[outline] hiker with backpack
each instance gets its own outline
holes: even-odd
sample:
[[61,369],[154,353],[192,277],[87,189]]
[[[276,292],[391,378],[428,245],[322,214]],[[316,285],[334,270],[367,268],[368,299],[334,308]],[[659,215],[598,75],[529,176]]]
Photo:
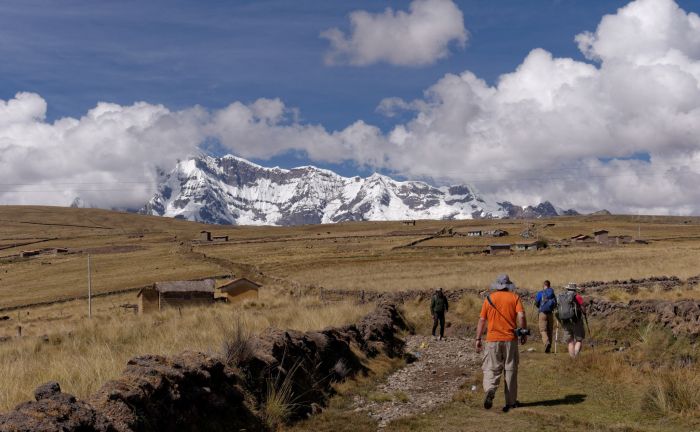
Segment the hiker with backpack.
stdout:
[[[431,299],[431,304],[430,309],[433,320],[432,335],[435,340],[443,340],[444,338],[445,318],[445,314],[449,308],[449,304],[447,298],[444,294],[442,288],[437,288]],[[439,323],[440,327],[440,334],[439,339],[436,336],[436,330]]]
[[[484,351],[482,359],[483,385],[485,396],[483,405],[485,409],[490,409],[502,375],[505,371],[505,405],[502,412],[506,412],[518,406],[517,395],[517,378],[519,358],[518,339],[522,345],[526,343],[529,332],[521,299],[514,291],[516,287],[504,273],[491,285],[491,289],[483,303],[477,327],[475,344],[477,352]],[[482,344],[482,336],[485,325],[487,330],[485,347]]]
[[556,307],[557,303],[555,292],[552,288],[549,280],[545,280],[544,283],[543,289],[536,294],[535,305],[538,309],[538,321],[539,329],[545,349],[545,353],[550,353],[553,339],[553,334],[554,320],[553,313]]
[[585,337],[584,319],[586,319],[584,304],[582,296],[577,292],[578,288],[575,283],[570,283],[565,286],[565,291],[558,296],[557,301],[557,305],[556,316],[562,327],[564,338],[567,342],[568,346],[568,351],[571,358],[576,358],[580,352],[582,347],[582,342]]

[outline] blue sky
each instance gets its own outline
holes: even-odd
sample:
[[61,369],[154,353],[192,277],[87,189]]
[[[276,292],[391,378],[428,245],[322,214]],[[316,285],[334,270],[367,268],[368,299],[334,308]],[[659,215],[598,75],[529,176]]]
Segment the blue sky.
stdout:
[[[261,97],[280,97],[288,106],[299,107],[306,122],[323,124],[327,129],[341,129],[359,118],[386,129],[392,124],[374,110],[383,97],[415,98],[444,74],[469,70],[492,83],[500,74],[514,70],[532,48],[542,47],[559,56],[583,59],[572,38],[583,30],[593,30],[604,13],[614,13],[626,1],[572,0],[485,0],[457,1],[471,38],[465,49],[453,49],[449,58],[426,67],[406,67],[381,64],[364,67],[323,65],[323,56],[329,45],[318,34],[328,27],[348,28],[347,15],[357,9],[380,13],[384,8],[406,9],[409,1],[324,1],[320,0],[190,1],[67,1],[3,0],[0,9],[0,99],[8,99],[20,90],[39,93],[48,103],[48,120],[63,116],[79,116],[102,100],[126,105],[138,101],[163,104],[174,110],[198,104],[215,110],[235,101],[252,101]],[[685,2],[686,9],[693,10],[691,2]]]
[[[424,179],[438,183],[470,182],[491,195],[527,203],[550,198],[563,206],[576,206],[592,192],[613,191],[592,206],[659,212],[684,213],[700,211],[685,187],[700,177],[700,145],[692,118],[700,111],[700,75],[700,29],[697,16],[700,2],[687,0],[448,0],[372,1],[310,0],[202,1],[160,0],[146,1],[6,0],[0,3],[0,116],[3,101],[16,101],[6,130],[0,118],[0,168],[44,151],[47,165],[79,148],[97,158],[88,163],[103,165],[104,153],[117,162],[85,176],[120,179],[126,175],[150,178],[154,166],[164,168],[202,141],[208,151],[237,153],[260,163],[290,167],[309,163],[333,169],[345,175],[366,175],[375,170],[403,178]],[[397,17],[419,4],[449,7],[439,20],[460,15],[459,29],[446,30],[433,21],[432,33],[447,32],[428,61],[388,60],[394,53],[390,44],[381,61],[361,62],[350,53],[331,66],[326,60],[329,52],[342,52],[342,44],[353,40],[351,21],[359,11],[376,20],[390,7]],[[114,119],[82,120],[102,102],[113,103]],[[9,175],[33,178],[48,168],[37,165]],[[388,105],[400,108],[392,118],[376,109],[387,98],[397,98]],[[73,168],[57,178],[39,177],[40,183],[75,177]],[[559,182],[532,183],[546,171]],[[331,28],[341,35],[340,42],[320,35]],[[495,87],[501,74],[510,74],[507,85]],[[77,126],[52,122],[65,117],[75,119]],[[586,176],[603,180],[589,184],[578,181]],[[614,176],[637,179],[609,184]],[[138,155],[136,172],[127,153]],[[30,92],[37,97],[16,97],[17,92]],[[637,187],[648,178],[649,191]],[[520,188],[512,184],[519,179],[528,179]],[[151,127],[135,133],[145,120]],[[285,105],[281,109],[270,102],[278,99]],[[25,195],[5,200],[24,202]],[[241,115],[254,119],[240,124]]]

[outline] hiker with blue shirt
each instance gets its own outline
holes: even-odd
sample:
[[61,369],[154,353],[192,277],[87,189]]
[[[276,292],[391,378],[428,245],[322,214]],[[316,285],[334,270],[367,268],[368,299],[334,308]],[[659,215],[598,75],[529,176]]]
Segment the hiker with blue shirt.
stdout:
[[536,293],[535,304],[539,311],[538,318],[539,330],[541,335],[542,341],[545,347],[545,353],[550,353],[553,339],[553,334],[554,318],[553,313],[557,305],[556,295],[552,288],[549,280],[545,280],[544,283],[543,289]]

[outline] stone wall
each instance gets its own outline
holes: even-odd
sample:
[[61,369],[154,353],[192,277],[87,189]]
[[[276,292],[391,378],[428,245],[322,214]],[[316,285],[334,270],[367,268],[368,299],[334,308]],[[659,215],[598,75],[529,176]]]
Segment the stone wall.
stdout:
[[403,343],[399,332],[410,329],[396,306],[384,303],[356,324],[314,332],[301,332],[270,329],[252,341],[253,353],[237,365],[227,365],[219,358],[196,352],[186,352],[173,356],[143,355],[130,360],[121,376],[104,384],[96,393],[83,401],[61,391],[58,383],[52,382],[35,389],[35,401],[22,403],[13,410],[0,416],[0,431],[133,432],[180,431],[228,431],[232,430],[265,431],[267,427],[258,409],[265,401],[268,382],[277,383],[287,378],[291,381],[295,396],[292,419],[304,417],[325,403],[332,392],[331,383],[367,372],[362,360],[381,354],[396,356],[403,353]]

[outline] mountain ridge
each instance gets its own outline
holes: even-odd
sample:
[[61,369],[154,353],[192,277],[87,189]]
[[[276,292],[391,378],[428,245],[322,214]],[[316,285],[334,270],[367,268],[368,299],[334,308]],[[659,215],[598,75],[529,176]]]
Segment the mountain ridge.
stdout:
[[307,165],[290,169],[265,167],[232,155],[222,157],[200,156],[181,161],[168,173],[163,173],[156,193],[139,212],[152,215],[165,216],[210,223],[242,225],[294,225],[366,220],[459,219],[480,219],[513,217],[534,218],[579,214],[573,210],[560,210],[547,201],[534,206],[520,207],[507,201],[499,202],[485,200],[474,187],[466,184],[438,187],[419,181],[398,181],[378,172],[366,177],[344,177],[330,170]]

